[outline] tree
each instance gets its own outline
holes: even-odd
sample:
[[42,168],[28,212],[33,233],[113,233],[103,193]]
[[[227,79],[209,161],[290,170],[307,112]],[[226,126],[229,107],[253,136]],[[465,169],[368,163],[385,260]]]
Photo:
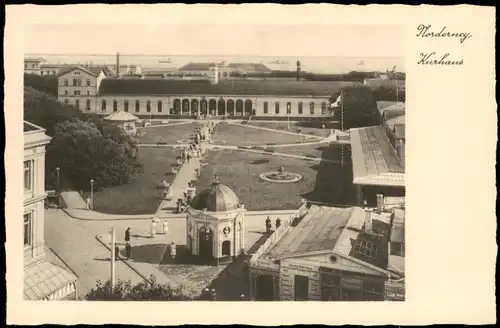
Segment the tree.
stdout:
[[[369,88],[364,86],[350,86],[342,89],[343,91],[343,98],[342,100],[343,104],[339,109],[335,111],[334,116],[336,119],[341,120],[343,116],[343,120],[344,129],[365,126],[375,125],[379,123],[376,114],[376,101],[373,95],[373,91]],[[330,98],[330,100],[337,99],[338,94]],[[343,115],[341,110],[343,107]]]
[[108,124],[101,120],[91,119],[86,121],[74,119],[56,124],[53,140],[47,147],[47,172],[53,172],[58,166],[66,179],[71,182],[71,187],[87,191],[90,187],[89,180],[94,178],[96,189],[123,184],[127,182],[142,171],[142,165],[136,160],[137,145],[135,141],[118,127]]
[[193,298],[186,295],[182,288],[173,288],[169,285],[157,283],[155,278],[152,274],[147,282],[141,282],[135,285],[132,285],[130,280],[126,281],[118,280],[115,284],[114,290],[111,286],[111,282],[109,280],[105,282],[98,280],[95,287],[91,289],[89,293],[85,296],[85,300],[94,301],[176,301],[193,300]]
[[53,75],[49,75],[43,76],[35,74],[24,74],[24,85],[46,93],[52,96],[57,97],[58,93],[58,80],[57,76]]

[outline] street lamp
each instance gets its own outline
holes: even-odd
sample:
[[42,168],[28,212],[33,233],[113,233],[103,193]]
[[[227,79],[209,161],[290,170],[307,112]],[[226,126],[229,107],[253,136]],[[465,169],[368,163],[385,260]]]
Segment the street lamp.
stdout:
[[90,181],[91,189],[91,210],[93,210],[94,202],[94,195],[93,191],[94,183],[95,182],[92,178]]
[[58,167],[56,168],[57,178],[57,193],[61,192],[60,191],[60,168]]

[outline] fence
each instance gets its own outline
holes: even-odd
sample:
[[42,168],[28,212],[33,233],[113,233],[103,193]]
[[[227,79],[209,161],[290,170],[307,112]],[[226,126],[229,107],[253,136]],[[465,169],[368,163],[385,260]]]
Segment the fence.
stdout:
[[255,263],[258,259],[261,256],[274,244],[278,241],[285,235],[293,228],[292,224],[295,218],[299,218],[307,213],[309,207],[307,202],[303,202],[305,203],[294,213],[289,216],[283,223],[284,224],[277,228],[255,252],[251,257],[250,260],[251,263]]

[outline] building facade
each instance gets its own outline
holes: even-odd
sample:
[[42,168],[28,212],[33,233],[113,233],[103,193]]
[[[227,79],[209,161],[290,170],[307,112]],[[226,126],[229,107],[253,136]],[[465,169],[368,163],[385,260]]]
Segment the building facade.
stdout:
[[41,73],[40,66],[45,60],[42,58],[30,58],[30,57],[24,59],[24,73],[27,74],[33,74],[40,75]]
[[276,230],[266,242],[254,253],[249,263],[250,283],[250,297],[254,300],[311,301],[386,301],[386,285],[392,281],[401,279],[401,272],[397,273],[391,271],[389,266],[390,216],[377,213],[359,208],[335,208],[312,205],[297,225],[290,224]]
[[104,72],[96,73],[84,68],[76,68],[59,76],[59,100],[72,105],[84,112],[106,115],[121,111],[130,112],[139,117],[161,117],[179,115],[189,116],[208,115],[235,117],[243,117],[254,116],[307,118],[316,117],[333,117],[329,105],[330,97],[338,91],[342,85],[336,82],[259,81],[245,80],[241,81],[225,80],[220,81],[213,77],[209,80],[195,81],[161,79],[135,79],[106,77]]
[[62,266],[57,265],[46,259],[51,255],[45,246],[44,233],[44,206],[46,197],[45,186],[45,147],[52,139],[45,134],[45,130],[28,122],[24,122],[24,211],[23,215],[24,229],[24,298],[30,300],[72,299],[77,298],[76,275]]

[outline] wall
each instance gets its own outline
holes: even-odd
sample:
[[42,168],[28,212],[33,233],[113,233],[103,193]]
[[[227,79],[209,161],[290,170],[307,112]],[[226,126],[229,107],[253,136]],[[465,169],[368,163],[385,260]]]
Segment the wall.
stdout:
[[[168,116],[174,114],[174,101],[178,100],[180,112],[177,114],[192,115],[196,115],[196,111],[191,108],[193,99],[198,101],[198,110],[201,110],[201,102],[204,98],[207,102],[207,113],[210,109],[210,100],[216,101],[215,115],[228,115],[228,100],[233,100],[234,104],[234,113],[237,114],[236,109],[236,102],[240,99],[243,103],[242,110],[245,112],[245,102],[249,100],[252,102],[252,108],[257,116],[282,117],[293,116],[306,117],[331,117],[331,113],[328,110],[328,97],[319,97],[315,98],[307,97],[249,97],[217,96],[202,95],[200,96],[180,96],[178,97],[170,96],[98,96],[92,100],[93,106],[91,111],[103,115],[108,115],[112,113],[113,109],[112,105],[114,100],[118,101],[117,111],[125,111],[125,100],[128,100],[128,111],[137,116]],[[226,107],[224,111],[218,111],[218,102],[221,98],[225,101]],[[183,100],[189,100],[189,107],[187,111],[183,110]],[[298,114],[298,106],[299,102],[303,102],[303,109],[302,114]],[[275,104],[277,101],[280,105],[280,109],[278,114],[275,113]],[[314,113],[310,114],[309,104],[314,102]],[[102,100],[106,100],[106,111],[102,112]],[[268,102],[268,113],[264,114],[264,103]],[[287,115],[287,103],[290,102],[291,108],[291,113]],[[138,99],[139,103],[139,111],[136,112],[135,103]],[[150,101],[150,112],[147,111],[147,102]],[[326,109],[325,114],[322,113],[322,102]],[[162,103],[160,113],[158,102]],[[60,96],[60,100],[66,97]],[[78,97],[82,99],[86,97]],[[253,113],[246,113],[249,115]]]
[[309,300],[321,300],[319,270],[319,266],[302,264],[297,262],[292,259],[285,259],[281,261],[280,270],[280,282],[281,300],[286,301],[293,301],[295,296],[294,293],[294,281],[295,275],[307,276],[309,280],[308,294]]
[[[79,109],[83,112],[95,112],[97,91],[100,83],[104,75],[102,72],[98,78],[84,71],[84,70],[75,69],[58,77],[58,100],[65,103],[76,106],[77,102],[79,101]],[[73,85],[73,79],[80,80],[82,84],[79,86]],[[89,101],[89,106],[87,106],[87,101]]]

